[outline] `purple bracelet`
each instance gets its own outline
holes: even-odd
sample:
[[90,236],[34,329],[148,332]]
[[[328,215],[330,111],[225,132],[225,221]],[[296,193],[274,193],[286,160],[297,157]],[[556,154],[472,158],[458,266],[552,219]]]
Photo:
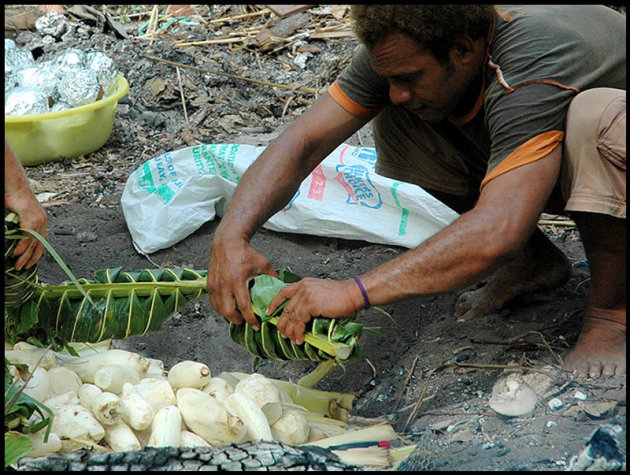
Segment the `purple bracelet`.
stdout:
[[372,308],[366,291],[360,279],[357,275],[353,276],[353,277],[357,284],[363,296],[366,305],[366,309]]

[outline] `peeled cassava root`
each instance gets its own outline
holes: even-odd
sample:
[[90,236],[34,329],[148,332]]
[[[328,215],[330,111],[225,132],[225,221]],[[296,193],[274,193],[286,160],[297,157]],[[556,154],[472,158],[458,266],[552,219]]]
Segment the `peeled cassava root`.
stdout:
[[[200,446],[220,446],[252,440],[278,440],[296,446],[322,437],[327,432],[319,429],[327,421],[338,430],[348,425],[345,421],[332,419],[331,415],[312,411],[314,407],[330,407],[333,393],[311,389],[303,391],[291,383],[268,379],[261,374],[223,373],[218,377],[212,377],[209,367],[204,363],[187,360],[174,365],[166,372],[162,361],[143,357],[136,353],[115,349],[83,350],[79,357],[48,351],[45,367],[37,367],[35,362],[45,351],[26,344],[17,344],[8,352],[17,361],[25,362],[33,373],[26,390],[55,413],[48,442],[44,443],[41,437],[44,431],[32,435],[34,456],[85,448],[102,451],[129,451],[151,446],[195,447]],[[353,396],[339,392],[335,399],[340,401]],[[319,405],[310,400],[316,397],[325,398]],[[39,415],[34,413],[31,422],[37,422]],[[21,374],[14,370],[13,375],[19,380]]]

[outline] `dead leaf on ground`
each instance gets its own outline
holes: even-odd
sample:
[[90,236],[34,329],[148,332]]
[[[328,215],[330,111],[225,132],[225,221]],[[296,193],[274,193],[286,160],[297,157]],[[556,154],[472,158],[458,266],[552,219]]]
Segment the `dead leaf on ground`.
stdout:
[[612,400],[603,400],[601,401],[578,401],[578,406],[589,416],[595,418],[600,418],[608,416],[615,408],[619,402]]

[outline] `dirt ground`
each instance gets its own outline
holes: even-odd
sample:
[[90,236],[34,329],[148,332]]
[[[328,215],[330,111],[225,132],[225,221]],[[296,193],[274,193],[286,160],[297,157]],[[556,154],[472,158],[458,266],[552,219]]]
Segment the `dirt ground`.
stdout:
[[[578,380],[560,368],[563,354],[576,342],[589,289],[589,271],[577,230],[573,226],[547,225],[542,228],[573,263],[573,276],[564,286],[550,293],[526,298],[500,314],[465,323],[456,323],[452,315],[459,291],[385,306],[391,318],[374,309],[360,312],[358,319],[368,327],[378,327],[379,333],[364,332],[361,338],[362,359],[334,370],[317,388],[357,393],[353,416],[388,419],[399,433],[426,450],[416,468],[439,470],[566,470],[571,458],[581,452],[592,432],[604,423],[626,426],[626,376]],[[348,60],[357,42],[351,37],[312,39],[307,35],[298,48],[285,47],[276,52],[262,51],[255,41],[242,48],[229,43],[175,48],[174,41],[201,41],[261,24],[274,16],[268,14],[236,22],[209,22],[222,16],[257,12],[256,8],[214,5],[195,7],[202,20],[196,25],[174,24],[151,41],[139,38],[138,29],[149,18],[140,16],[125,26],[71,17],[72,29],[54,43],[46,44],[34,29],[10,33],[20,47],[30,48],[43,60],[71,47],[99,49],[112,57],[131,85],[128,96],[120,101],[113,134],[101,149],[85,156],[27,168],[27,174],[49,214],[49,241],[78,277],[91,278],[95,270],[123,265],[128,271],[159,266],[206,269],[217,220],[207,223],[189,237],[170,248],[143,257],[134,250],[119,201],[128,176],[144,162],[164,152],[200,143],[236,143],[266,145],[316,98],[313,94],[255,84],[180,67],[188,119],[186,123],[178,79],[174,67],[142,57],[150,55],[189,65],[281,84],[294,84],[319,90],[330,82]],[[185,358],[205,362],[215,375],[223,371],[254,371],[254,357],[228,337],[228,324],[203,297],[190,304],[153,334],[116,341],[116,346],[164,361],[166,369]],[[278,268],[288,267],[299,275],[342,279],[368,270],[405,251],[399,247],[262,230],[253,238],[253,245]],[[512,418],[501,417],[487,405],[494,385],[507,366],[552,367],[553,383],[530,414]],[[263,360],[255,370],[273,378],[296,381],[316,367],[314,362],[279,362]],[[322,7],[298,14],[303,22],[294,32],[312,31],[316,22],[347,29],[347,15],[335,11],[340,20]],[[40,260],[39,277],[45,283],[57,283],[67,278],[48,253]],[[347,142],[354,145],[372,146],[369,125]],[[552,410],[548,403],[554,396],[564,403],[560,409]],[[308,57],[303,70],[295,60],[302,52]],[[625,433],[618,438],[625,466]],[[122,27],[126,37],[114,31]]]

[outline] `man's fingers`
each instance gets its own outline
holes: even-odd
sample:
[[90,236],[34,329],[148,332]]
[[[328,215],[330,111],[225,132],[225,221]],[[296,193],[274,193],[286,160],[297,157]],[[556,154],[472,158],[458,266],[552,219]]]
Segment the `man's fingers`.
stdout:
[[216,296],[213,292],[209,291],[210,302],[212,307],[220,314],[229,321],[236,324],[242,324],[244,320],[237,307],[233,294],[229,292]]
[[240,288],[236,291],[234,295],[235,297],[237,310],[238,310],[246,322],[252,326],[257,332],[260,328],[258,319],[253,312],[251,306],[251,301],[247,285],[244,289]]
[[29,269],[30,268],[36,264],[42,256],[44,252],[44,247],[39,242],[38,244],[34,246],[34,250],[33,250],[29,259],[25,266],[25,268]]
[[33,239],[20,241],[19,245],[16,248],[13,255],[18,257],[16,261],[15,266],[16,270],[21,270],[24,268],[30,268],[33,264],[37,262],[38,258],[42,256],[37,256],[36,247],[36,243],[33,243]]
[[282,288],[272,299],[268,307],[266,314],[269,315],[273,314],[286,300],[293,298],[296,292],[297,286],[295,283]]

